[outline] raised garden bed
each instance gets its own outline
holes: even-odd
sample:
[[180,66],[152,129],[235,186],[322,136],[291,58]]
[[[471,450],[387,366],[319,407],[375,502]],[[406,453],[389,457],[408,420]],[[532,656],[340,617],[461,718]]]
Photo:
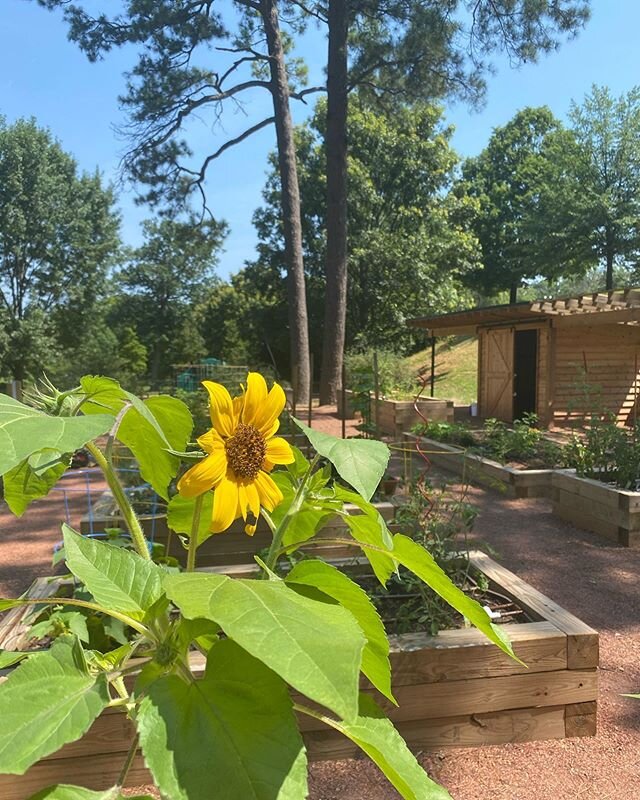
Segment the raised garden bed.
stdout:
[[626,547],[640,547],[640,492],[625,490],[591,479],[577,476],[574,470],[555,470],[552,476],[552,501],[554,514],[580,528],[594,532]]
[[522,498],[551,496],[553,469],[522,469],[503,465],[494,460],[470,453],[462,448],[410,433],[404,433],[404,441],[419,446],[433,464],[462,477],[470,482],[482,485],[503,492],[509,496]]
[[[271,533],[264,519],[259,518],[255,534],[251,537],[244,534],[244,522],[238,520],[222,535],[211,536],[198,550],[198,566],[203,567],[253,563],[253,556],[270,546]],[[140,520],[147,538],[166,547],[166,555],[176,558],[182,566],[186,566],[187,552],[180,542],[178,535],[169,531],[165,515],[149,516],[142,515]],[[347,535],[347,525],[337,517],[323,528],[310,546],[314,553],[326,558],[342,558],[353,554],[353,548],[332,544],[322,545],[322,539],[334,539]],[[82,519],[80,529],[85,535],[91,531],[103,531],[107,528],[123,526],[123,521],[116,517],[99,517],[94,515],[90,524],[89,517]],[[387,523],[392,525],[395,514],[396,506],[388,502],[380,502],[374,504]],[[354,505],[347,505],[346,510],[356,515],[362,512]]]
[[[371,398],[371,421],[381,433],[399,438],[402,433],[413,425],[422,422],[426,419],[432,421],[453,422],[454,414],[454,405],[453,401],[427,397],[421,397],[417,404],[420,412],[416,411],[414,400],[403,400],[379,399],[377,403]],[[346,390],[344,404],[341,391],[338,395],[338,417],[354,418],[355,414],[353,398],[353,392]]]
[[[394,690],[400,706],[385,708],[414,751],[457,746],[473,746],[594,735],[596,731],[598,633],[484,554],[477,552],[471,554],[471,563],[488,577],[491,585],[512,599],[536,621],[505,626],[525,667],[515,663],[474,629],[443,631],[436,638],[423,634],[407,634],[391,637]],[[132,727],[125,715],[112,709],[104,711],[84,738],[33,766],[25,776],[0,776],[0,796],[5,800],[22,800],[42,787],[71,779],[96,790],[111,787],[117,778],[132,736]],[[311,760],[322,760],[355,757],[358,749],[342,736],[307,717],[300,722]],[[9,612],[0,626],[0,646],[16,649],[25,638],[21,623],[24,610]],[[151,781],[141,756],[137,756],[128,777],[128,785],[140,785]],[[39,579],[30,591],[50,594],[55,591],[55,581]],[[226,570],[236,575],[255,569],[246,565]]]

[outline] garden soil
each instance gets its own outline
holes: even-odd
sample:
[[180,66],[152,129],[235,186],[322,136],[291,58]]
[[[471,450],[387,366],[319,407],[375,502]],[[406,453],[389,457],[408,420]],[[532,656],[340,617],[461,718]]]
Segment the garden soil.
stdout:
[[[456,800],[640,800],[640,702],[621,696],[626,692],[640,691],[640,551],[621,548],[558,520],[551,513],[550,501],[542,499],[514,500],[494,492],[470,488],[469,499],[480,510],[471,544],[487,543],[500,562],[600,632],[600,680],[598,733],[596,737],[468,749],[451,749],[420,756],[431,775],[445,786]],[[0,510],[0,597],[23,591],[36,576],[49,574],[52,546],[61,539],[59,527],[50,523],[65,513],[60,497],[52,496],[35,504],[22,521],[14,521],[5,508]],[[313,764],[310,781],[310,800],[395,800],[399,797],[373,765],[363,760]],[[326,408],[316,409],[315,426],[340,436],[340,421]],[[70,515],[74,523],[84,512],[83,497],[79,492],[70,499]]]

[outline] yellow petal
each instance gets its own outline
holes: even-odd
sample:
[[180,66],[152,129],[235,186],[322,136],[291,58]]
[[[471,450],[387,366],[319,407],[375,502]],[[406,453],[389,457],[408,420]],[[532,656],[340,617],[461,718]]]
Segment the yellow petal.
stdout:
[[253,481],[239,485],[239,494],[241,513],[244,520],[247,521],[247,517],[250,513],[252,520],[245,525],[245,531],[249,536],[255,533],[257,522],[260,512],[260,500],[258,491]]
[[178,481],[177,487],[181,496],[189,498],[202,494],[215,486],[224,475],[227,469],[227,464],[224,449],[212,455],[207,456],[192,467]]
[[238,484],[232,471],[228,470],[226,475],[222,479],[215,489],[212,514],[211,526],[210,530],[214,533],[218,533],[227,529],[239,515],[239,495]]
[[248,425],[256,425],[256,421],[259,417],[260,412],[267,400],[268,395],[266,382],[264,378],[261,374],[254,372],[249,372],[247,378],[247,387],[244,400],[244,406],[242,414],[242,421]]
[[273,435],[278,429],[279,425],[278,419],[283,410],[286,403],[286,397],[282,388],[279,384],[275,383],[274,384],[255,418],[253,424],[266,438]]
[[233,402],[226,388],[220,384],[209,381],[204,381],[203,385],[209,393],[210,401],[210,415],[213,427],[222,436],[229,437],[233,435],[237,424],[237,420],[234,413]]
[[224,449],[224,443],[221,437],[214,429],[211,429],[198,438],[197,441],[201,448],[210,454],[219,450]]
[[259,494],[260,503],[267,511],[271,512],[283,500],[283,496],[280,490],[271,477],[265,471],[260,471],[255,478],[254,482]]
[[295,459],[291,447],[287,441],[280,437],[274,437],[268,439],[266,443],[266,460],[272,465],[281,465],[293,463]]

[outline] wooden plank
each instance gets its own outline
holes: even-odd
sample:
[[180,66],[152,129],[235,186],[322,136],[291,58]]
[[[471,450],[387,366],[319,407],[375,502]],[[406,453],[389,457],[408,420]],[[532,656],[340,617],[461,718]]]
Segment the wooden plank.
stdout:
[[567,669],[566,636],[550,623],[546,622],[507,625],[503,626],[510,638],[516,653],[526,666],[520,665],[492,644],[476,629],[443,631],[434,637],[419,633],[390,636],[393,686],[432,683],[478,677],[542,672]]
[[[113,786],[117,780],[124,762],[125,753],[117,754],[95,752],[90,758],[72,758],[38,762],[23,776],[0,775],[0,797],[4,800],[24,800],[43,788],[59,783],[71,783],[95,790],[105,790]],[[134,759],[126,781],[126,786],[138,786],[153,783],[150,773],[145,767],[141,754]]]
[[572,524],[576,527],[596,533],[616,543],[620,543],[620,528],[616,524],[594,517],[590,514],[559,504],[553,504],[553,513],[560,518]]
[[[431,720],[426,724],[416,721],[400,723],[397,728],[415,753],[446,748],[496,745],[514,742],[522,742],[564,738],[565,733],[564,708],[531,709]],[[330,730],[309,732],[304,737],[311,760],[316,761],[350,758],[361,758],[362,754],[355,744]]]
[[[569,669],[557,671],[479,678],[474,679],[398,686],[393,689],[398,703],[397,707],[381,697],[380,702],[388,716],[395,722],[411,720],[428,720],[440,717],[453,717],[515,709],[554,706],[591,701],[597,698],[597,673],[595,669]],[[304,716],[300,721],[302,731],[322,729],[323,724],[315,718]]]
[[566,737],[574,737],[595,736],[597,732],[597,703],[593,701],[584,703],[570,704],[565,707],[565,733]]
[[472,551],[469,558],[473,565],[499,586],[510,596],[517,599],[518,604],[530,612],[537,615],[553,624],[568,636],[567,647],[567,664],[569,670],[580,670],[597,667],[599,654],[598,635],[596,631],[533,587],[480,551]]

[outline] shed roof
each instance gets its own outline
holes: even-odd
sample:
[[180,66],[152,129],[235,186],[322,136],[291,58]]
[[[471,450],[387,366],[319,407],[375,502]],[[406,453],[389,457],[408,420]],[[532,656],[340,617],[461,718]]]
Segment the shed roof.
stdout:
[[638,324],[640,320],[640,288],[630,288],[622,290],[606,291],[572,297],[558,298],[483,307],[430,316],[408,319],[408,325],[428,329],[432,335],[449,335],[474,333],[480,327],[550,320],[552,325],[560,327],[579,325],[610,324]]

